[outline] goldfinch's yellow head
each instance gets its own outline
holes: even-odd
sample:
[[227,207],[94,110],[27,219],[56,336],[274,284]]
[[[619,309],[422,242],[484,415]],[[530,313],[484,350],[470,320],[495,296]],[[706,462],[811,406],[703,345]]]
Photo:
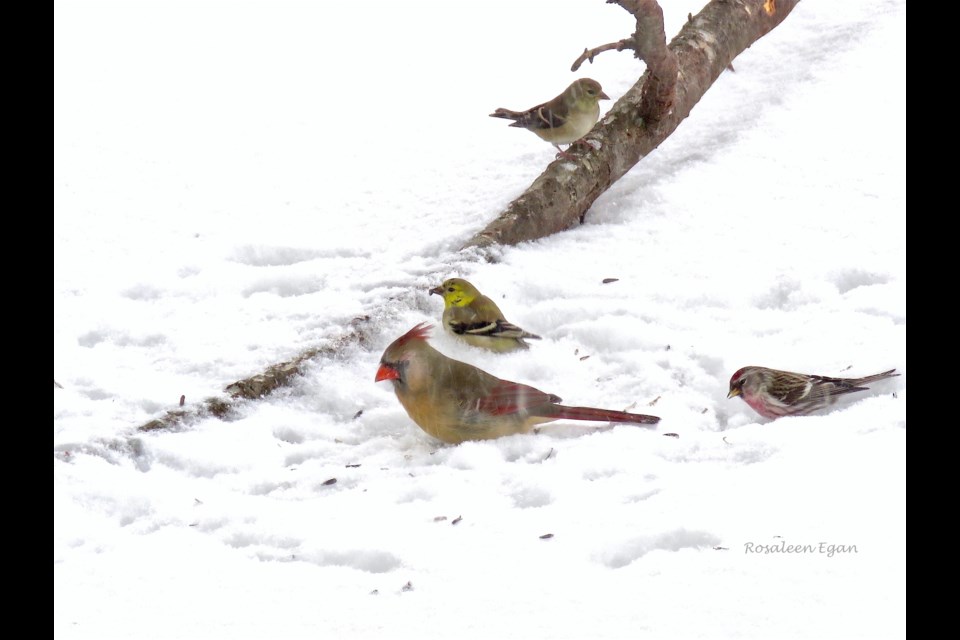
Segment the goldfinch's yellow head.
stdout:
[[433,288],[429,290],[431,294],[437,294],[443,296],[445,308],[454,307],[460,307],[468,305],[474,301],[481,293],[469,282],[460,278],[453,278],[445,281],[442,285]]

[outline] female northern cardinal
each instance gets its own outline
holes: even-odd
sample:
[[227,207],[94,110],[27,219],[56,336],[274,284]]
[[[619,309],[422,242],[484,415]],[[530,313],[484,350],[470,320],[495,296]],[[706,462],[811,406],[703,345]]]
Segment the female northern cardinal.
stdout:
[[398,399],[408,414],[425,432],[445,442],[455,444],[470,440],[480,440],[527,432],[539,424],[561,419],[602,421],[643,424],[659,423],[659,417],[605,409],[559,405],[560,398],[527,385],[501,379],[466,363],[449,358],[433,348],[426,341],[432,325],[422,322],[389,345],[382,356],[375,381],[391,380]]
[[788,415],[804,415],[827,407],[835,403],[840,395],[867,390],[863,385],[899,375],[895,369],[860,378],[837,378],[797,373],[755,366],[740,368],[730,379],[728,398],[739,396],[760,415],[771,419]]

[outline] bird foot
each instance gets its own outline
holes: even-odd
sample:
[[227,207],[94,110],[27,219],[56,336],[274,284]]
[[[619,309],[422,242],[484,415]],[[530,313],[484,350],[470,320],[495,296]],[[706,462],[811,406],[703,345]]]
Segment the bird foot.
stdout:
[[582,138],[569,144],[566,150],[561,150],[559,146],[553,145],[557,148],[558,152],[556,156],[557,159],[562,158],[568,160],[574,160],[577,156],[569,152],[576,146],[581,146],[586,147],[589,152],[595,149],[589,142]]

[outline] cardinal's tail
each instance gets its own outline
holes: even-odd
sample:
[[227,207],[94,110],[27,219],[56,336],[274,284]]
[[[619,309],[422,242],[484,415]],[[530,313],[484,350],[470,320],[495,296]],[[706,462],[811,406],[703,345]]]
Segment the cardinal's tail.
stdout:
[[631,413],[620,411],[586,407],[572,407],[560,405],[555,405],[556,412],[550,418],[557,419],[588,420],[622,423],[647,424],[655,424],[660,421],[660,417],[648,415]]

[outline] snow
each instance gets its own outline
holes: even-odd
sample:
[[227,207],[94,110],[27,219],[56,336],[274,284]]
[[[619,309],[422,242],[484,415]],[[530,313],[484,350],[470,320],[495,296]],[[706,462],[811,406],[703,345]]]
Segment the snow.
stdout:
[[[575,77],[594,77],[615,102],[644,70],[628,53],[605,52],[573,75],[568,67],[584,48],[618,40],[634,30],[628,13],[604,2],[500,2],[326,3],[195,0],[191,2],[55,2],[54,376],[54,485],[54,635],[59,638],[896,638],[905,636],[905,517],[906,337],[905,0],[802,1],[785,22],[738,57],[671,137],[599,198],[578,229],[496,252],[492,263],[457,249],[519,195],[555,156],[552,146],[487,114],[497,107],[525,108],[554,96]],[[557,421],[535,433],[449,447],[430,438],[407,417],[388,384],[372,381],[384,347],[420,321],[439,322],[442,302],[426,290],[453,276],[465,277],[497,301],[509,320],[545,338],[519,354],[485,353],[434,329],[431,343],[445,354],[562,397],[566,403],[658,414],[658,428]],[[826,375],[863,376],[895,367],[902,373],[820,414],[768,421],[725,393],[731,373],[748,364]],[[228,420],[204,418],[164,431],[137,431],[186,399],[186,410],[266,367],[335,343],[359,316],[368,316],[371,340],[314,360],[295,384],[259,401],[242,403]],[[704,4],[663,2],[668,38]]]

